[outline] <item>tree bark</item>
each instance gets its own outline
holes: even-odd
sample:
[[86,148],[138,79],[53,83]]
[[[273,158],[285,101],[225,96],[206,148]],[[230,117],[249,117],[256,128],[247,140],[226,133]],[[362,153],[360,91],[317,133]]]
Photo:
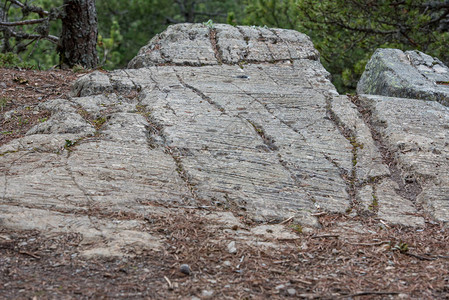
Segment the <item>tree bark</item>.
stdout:
[[61,68],[68,67],[72,67],[76,65],[80,65],[86,68],[95,68],[99,62],[96,48],[98,31],[97,30],[97,17],[95,5],[95,0],[64,0],[64,14],[62,18],[62,31],[58,51],[60,55],[60,64]]
[[[4,27],[0,27],[0,39],[1,37],[0,46],[0,52],[2,53],[6,53],[11,51],[11,46],[9,40],[11,36],[10,32],[12,31],[9,29]],[[7,12],[5,12],[0,6],[0,22],[7,22],[8,20]]]

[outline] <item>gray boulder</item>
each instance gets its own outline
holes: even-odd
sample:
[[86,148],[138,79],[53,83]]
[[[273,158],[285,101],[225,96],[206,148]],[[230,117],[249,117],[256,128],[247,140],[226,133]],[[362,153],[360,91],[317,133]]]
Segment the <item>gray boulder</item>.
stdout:
[[[241,216],[265,223],[291,219],[309,229],[320,226],[316,215],[335,213],[377,217],[389,223],[410,226],[424,226],[423,213],[440,221],[449,221],[448,180],[448,108],[436,102],[367,96],[360,96],[358,101],[338,94],[308,37],[295,31],[218,24],[211,28],[202,24],[180,24],[171,27],[150,41],[129,64],[130,69],[104,73],[94,72],[74,82],[72,99],[51,101],[41,104],[54,115],[29,131],[27,136],[0,147],[0,225],[13,230],[39,230],[44,233],[75,232],[83,236],[80,253],[87,256],[114,256],[160,250],[167,237],[158,231],[151,231],[147,220],[194,209],[196,216],[211,219],[212,228],[226,228]],[[280,232],[265,226],[262,232]]]
[[135,58],[129,63],[128,68],[136,68],[167,64],[189,66],[199,66],[224,64],[232,64],[256,62],[256,63],[267,62],[273,63],[279,61],[303,59],[317,60],[320,56],[308,36],[293,30],[240,26],[233,26],[225,24],[217,24],[211,27],[199,24],[178,24],[169,27],[162,33],[155,36],[148,45],[143,47]]
[[404,52],[397,49],[378,49],[373,55],[366,68],[358,84],[357,89],[357,94],[365,94],[389,96],[394,97],[437,101],[449,107],[449,68],[439,60],[421,52],[417,51],[408,51]]

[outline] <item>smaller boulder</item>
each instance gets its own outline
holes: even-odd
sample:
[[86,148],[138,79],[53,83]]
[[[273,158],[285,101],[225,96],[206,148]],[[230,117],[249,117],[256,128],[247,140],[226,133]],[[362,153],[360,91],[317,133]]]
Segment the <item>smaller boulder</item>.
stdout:
[[419,51],[408,51],[404,52],[397,49],[378,49],[373,55],[367,65],[365,71],[362,75],[357,87],[357,94],[363,94],[380,95],[393,97],[417,99],[433,101],[437,101],[446,106],[449,106],[449,68],[439,60]]

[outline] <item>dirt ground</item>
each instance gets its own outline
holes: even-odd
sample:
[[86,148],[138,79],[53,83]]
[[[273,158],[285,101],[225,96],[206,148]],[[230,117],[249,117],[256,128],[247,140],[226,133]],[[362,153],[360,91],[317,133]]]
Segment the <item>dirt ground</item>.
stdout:
[[[282,298],[303,299],[449,299],[449,225],[437,223],[428,218],[424,228],[408,228],[390,225],[371,216],[318,214],[321,228],[301,233],[301,228],[287,220],[283,223],[288,230],[296,234],[297,238],[285,240],[265,237],[260,242],[274,243],[275,247],[256,247],[239,240],[236,244],[237,253],[230,253],[226,242],[230,237],[221,230],[215,230],[210,221],[196,209],[186,209],[148,220],[147,230],[167,236],[163,251],[136,254],[133,258],[87,259],[79,256],[79,247],[82,237],[77,234],[44,235],[36,231],[14,232],[0,226],[0,299],[247,299],[278,299]],[[33,125],[46,120],[50,112],[42,111],[36,114],[32,108],[43,101],[56,98],[67,98],[71,82],[83,74],[57,70],[44,71],[0,69],[0,145],[24,135]],[[235,212],[245,227],[232,230],[247,230],[257,225]],[[187,264],[188,268],[181,273],[181,264]],[[210,208],[211,212],[220,208]]]

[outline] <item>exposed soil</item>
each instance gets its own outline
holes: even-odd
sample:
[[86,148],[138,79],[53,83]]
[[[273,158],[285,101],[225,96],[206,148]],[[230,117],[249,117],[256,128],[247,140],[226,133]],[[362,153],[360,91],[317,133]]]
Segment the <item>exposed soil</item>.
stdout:
[[[365,217],[321,214],[319,218],[321,227],[313,232],[301,233],[301,228],[287,221],[284,226],[298,235],[296,240],[275,240],[263,237],[260,242],[274,242],[280,247],[268,248],[250,246],[242,240],[236,240],[237,253],[230,254],[226,243],[236,235],[227,235],[221,230],[214,231],[211,222],[195,209],[186,209],[148,220],[148,231],[163,234],[167,237],[161,252],[135,253],[135,257],[103,259],[85,259],[78,254],[82,236],[75,234],[44,235],[36,231],[13,232],[0,226],[0,299],[149,299],[192,299],[192,297],[216,299],[277,299],[281,298],[332,299],[449,299],[449,225],[427,220],[425,228],[409,228],[391,226],[369,216]],[[37,114],[25,107],[33,107],[48,99],[68,97],[71,82],[80,75],[69,71],[40,71],[0,69],[1,130],[0,145],[24,135],[29,128],[50,115],[43,110]],[[182,263],[190,266],[191,274],[185,274],[179,270]],[[242,219],[248,228],[257,225]],[[5,119],[5,113],[12,110],[10,117]]]
[[[72,81],[85,74],[79,73],[75,73],[70,70],[60,70],[42,71],[28,70],[8,69],[0,68],[0,145],[4,144],[16,138],[23,136],[28,130],[39,122],[45,121],[50,115],[49,111],[41,110],[37,113],[34,108],[40,103],[50,99],[63,98],[68,98]],[[5,115],[6,111],[10,113]]]

